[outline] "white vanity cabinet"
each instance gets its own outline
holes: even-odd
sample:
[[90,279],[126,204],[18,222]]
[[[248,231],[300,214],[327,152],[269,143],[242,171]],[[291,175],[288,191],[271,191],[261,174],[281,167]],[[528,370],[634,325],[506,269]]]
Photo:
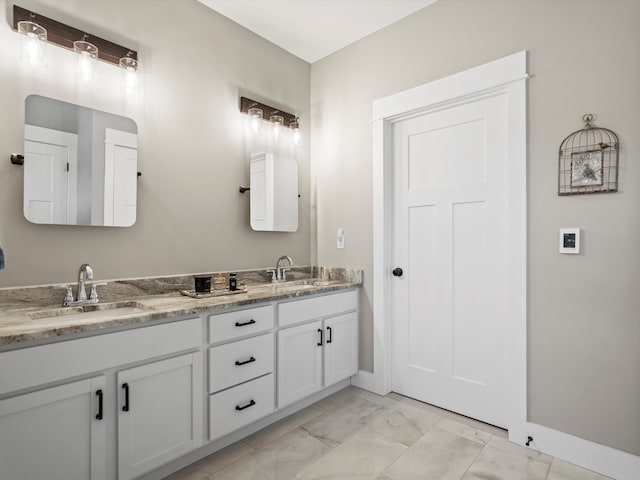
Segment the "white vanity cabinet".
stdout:
[[289,405],[356,373],[358,369],[358,342],[357,331],[358,321],[357,312],[358,302],[357,291],[345,292],[280,303],[278,307],[278,358],[277,362],[278,380],[278,408]]
[[214,440],[272,413],[274,409],[274,310],[272,304],[230,312],[210,315],[208,319],[209,331],[209,340],[213,345],[209,350],[209,439]]
[[107,437],[104,416],[105,376],[94,377],[0,400],[0,477],[13,480],[55,479],[74,480],[104,480],[106,473],[106,443]]
[[198,432],[202,431],[200,407],[202,401],[201,352],[196,352],[117,372],[118,398],[117,406],[118,414],[118,460],[119,479],[132,479],[143,473],[166,463],[190,451],[200,444],[202,435]]
[[[191,318],[164,324],[32,347],[0,353],[0,478],[15,480],[57,479],[64,480],[110,480],[116,477],[120,480],[132,479],[203,444],[202,379],[202,318]],[[125,383],[130,393],[126,402]]]

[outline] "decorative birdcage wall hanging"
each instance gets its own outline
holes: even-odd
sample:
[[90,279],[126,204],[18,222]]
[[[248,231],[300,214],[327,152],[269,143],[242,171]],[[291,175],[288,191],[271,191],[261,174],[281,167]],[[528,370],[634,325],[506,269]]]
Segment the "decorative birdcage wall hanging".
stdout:
[[587,114],[583,116],[585,127],[572,133],[564,139],[560,146],[559,153],[558,188],[558,195],[569,195],[591,193],[616,192],[618,188],[618,157],[619,147],[618,136],[610,129],[595,127],[591,124],[594,118],[592,114]]

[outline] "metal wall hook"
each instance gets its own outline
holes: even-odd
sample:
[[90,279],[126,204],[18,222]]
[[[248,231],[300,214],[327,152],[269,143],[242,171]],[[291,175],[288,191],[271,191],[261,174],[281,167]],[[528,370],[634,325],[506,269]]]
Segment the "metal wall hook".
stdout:
[[24,155],[15,153],[12,153],[10,157],[11,163],[15,165],[23,165],[24,163]]

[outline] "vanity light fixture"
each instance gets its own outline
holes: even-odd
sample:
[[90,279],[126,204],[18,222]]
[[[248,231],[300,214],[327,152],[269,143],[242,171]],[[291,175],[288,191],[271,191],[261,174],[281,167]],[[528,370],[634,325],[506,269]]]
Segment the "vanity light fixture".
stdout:
[[[294,143],[298,144],[300,140],[299,119],[297,116],[287,112],[251,99],[244,97],[240,97],[240,112],[248,115],[251,119],[251,126],[253,134],[257,134],[262,123],[260,120],[268,120],[271,126],[271,130],[274,138],[278,140],[283,131],[284,127],[292,129],[293,135],[293,139]],[[268,112],[268,117],[263,117],[264,112]]]
[[[91,43],[83,39],[73,43],[74,52],[78,53],[77,72],[79,79],[85,82],[92,80],[95,76],[95,66],[94,68],[99,51],[97,47]],[[87,38],[89,36],[85,34],[83,38]]]
[[[122,68],[129,72],[136,71],[139,65],[136,51],[101,38],[18,6],[13,5],[13,25],[15,30],[30,39],[37,37],[37,42],[30,45],[40,45],[40,47],[24,47],[30,52],[42,52],[38,58],[44,58],[44,44],[50,43],[66,49],[76,51],[80,56],[78,63],[78,74],[83,78],[91,77],[92,67],[96,60],[100,60]],[[124,65],[120,62],[125,58],[130,59]],[[39,27],[35,31],[33,26]],[[29,53],[29,58],[33,58]]]
[[35,67],[47,65],[45,56],[47,37],[47,30],[40,25],[30,20],[25,20],[17,23],[17,32],[21,34],[20,59]]
[[284,125],[284,117],[277,114],[280,112],[276,111],[270,116],[270,122],[272,126],[272,131],[274,139],[277,141],[279,138],[281,130]]

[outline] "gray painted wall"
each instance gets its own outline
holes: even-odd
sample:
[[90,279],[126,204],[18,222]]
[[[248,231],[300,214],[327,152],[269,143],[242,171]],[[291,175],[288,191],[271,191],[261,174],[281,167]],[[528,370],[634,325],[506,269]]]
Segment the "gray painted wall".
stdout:
[[[12,31],[12,4],[7,0],[0,0],[0,106],[0,142],[5,152],[5,161],[0,162],[0,241],[6,257],[6,268],[0,271],[0,287],[75,281],[79,264],[90,262],[98,279],[122,278],[246,268],[271,267],[280,255],[289,254],[299,266],[310,262],[309,163],[308,121],[310,65],[192,0],[116,0],[87,2],[83,0],[23,0],[21,6],[137,50],[141,63],[142,88],[128,98],[121,89],[120,69],[99,62],[96,81],[89,85],[80,85],[75,78],[75,54],[51,45],[47,49],[49,67],[35,71],[19,61],[19,36]],[[22,216],[23,170],[7,161],[9,153],[23,151],[25,98],[33,93],[134,119],[139,129],[139,169],[144,173],[139,181],[137,223],[131,228],[48,226],[31,224]],[[249,144],[244,137],[243,119],[237,107],[243,94],[300,115],[303,134],[303,145],[295,151],[299,166],[300,226],[296,233],[253,232],[249,226],[249,197],[239,195],[238,186],[249,184]]]
[[[640,454],[640,321],[640,255],[636,252],[640,231],[640,178],[638,121],[640,64],[640,1],[514,0],[440,0],[435,4],[312,65],[312,184],[317,203],[317,263],[365,268],[360,345],[362,368],[372,369],[371,269],[372,265],[372,233],[371,105],[377,99],[522,50],[529,51],[528,114],[528,317],[529,420],[635,454]],[[588,111],[596,115],[596,124],[614,129],[621,138],[620,192],[610,194],[557,197],[557,149],[565,136],[582,127],[581,118]],[[558,231],[562,226],[583,228],[583,252],[578,256],[558,254]],[[335,249],[336,228],[345,228],[345,250]]]

